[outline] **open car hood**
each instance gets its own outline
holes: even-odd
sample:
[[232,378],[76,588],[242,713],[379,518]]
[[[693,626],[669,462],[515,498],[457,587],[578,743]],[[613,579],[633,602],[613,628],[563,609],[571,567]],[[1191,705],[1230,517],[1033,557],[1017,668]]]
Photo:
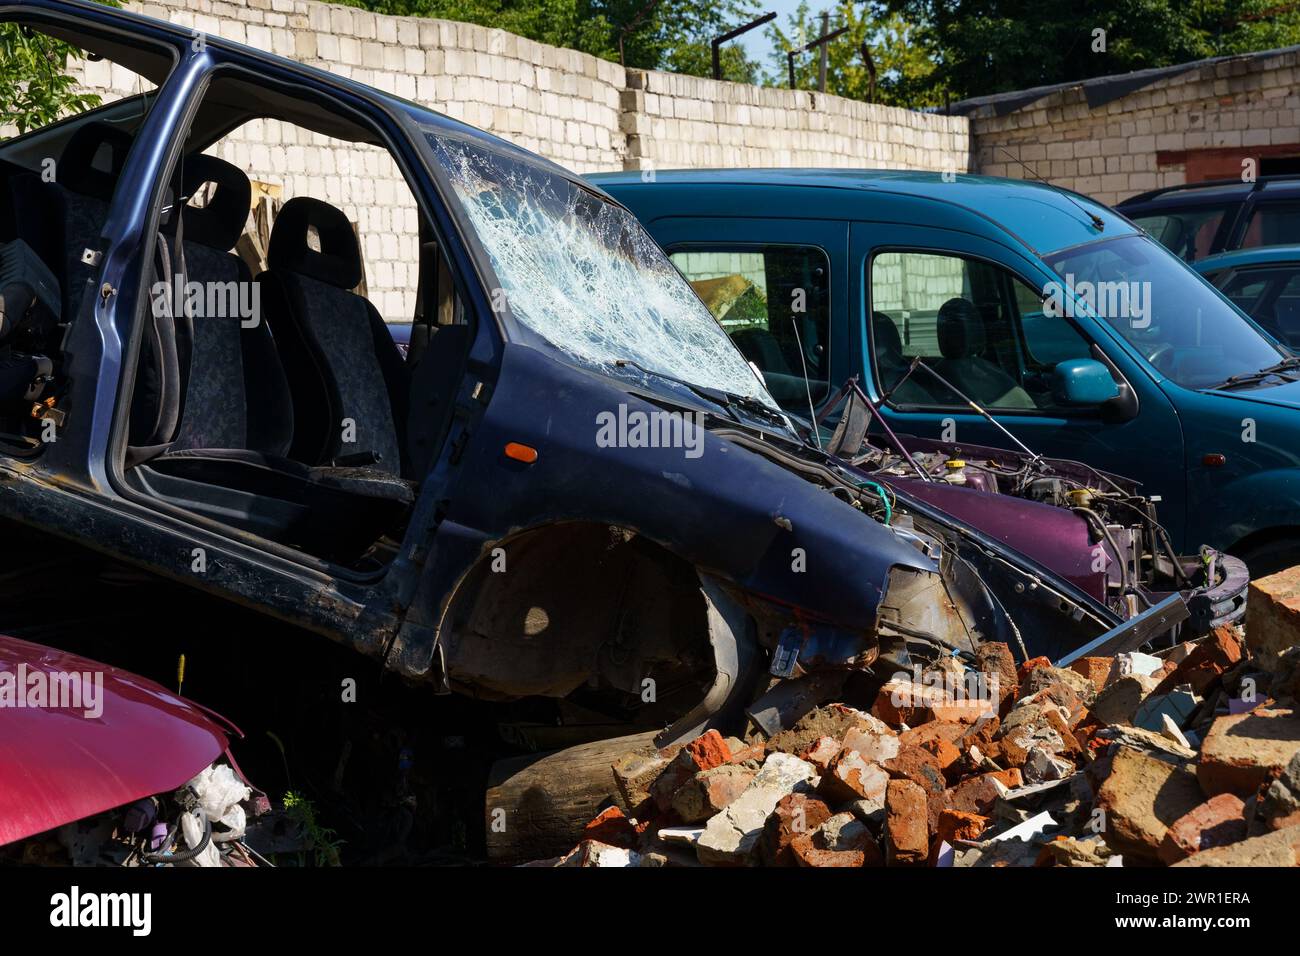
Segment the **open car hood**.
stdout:
[[[229,741],[222,727],[192,703],[139,676],[47,647],[0,635],[0,846],[185,784],[226,750]],[[38,687],[64,683],[71,674],[87,675],[93,690],[81,697],[77,707],[53,707],[49,690],[41,706]]]

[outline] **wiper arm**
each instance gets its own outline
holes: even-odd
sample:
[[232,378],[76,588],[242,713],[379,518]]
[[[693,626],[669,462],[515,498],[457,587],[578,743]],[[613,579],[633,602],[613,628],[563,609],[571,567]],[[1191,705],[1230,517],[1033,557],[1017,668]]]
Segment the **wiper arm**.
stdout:
[[787,429],[791,427],[785,415],[750,397],[705,386],[701,386],[663,372],[648,368],[631,359],[616,359],[614,365],[621,367],[632,367],[646,374],[680,385],[700,397],[726,410],[735,421],[741,421],[735,409],[741,409]]
[[[694,384],[666,373],[646,367],[631,359],[616,359],[613,364],[618,367],[632,367],[645,374],[678,384],[700,397],[731,412],[731,407],[726,393],[720,390]],[[736,418],[733,412],[731,417]]]
[[790,423],[784,414],[749,396],[732,393],[724,392],[729,404],[742,409],[774,423],[789,427]]
[[1300,357],[1290,356],[1270,366],[1251,372],[1234,374],[1216,385],[1206,386],[1211,390],[1219,390],[1231,388],[1240,385],[1256,383],[1271,375],[1278,375],[1289,370],[1300,370]]

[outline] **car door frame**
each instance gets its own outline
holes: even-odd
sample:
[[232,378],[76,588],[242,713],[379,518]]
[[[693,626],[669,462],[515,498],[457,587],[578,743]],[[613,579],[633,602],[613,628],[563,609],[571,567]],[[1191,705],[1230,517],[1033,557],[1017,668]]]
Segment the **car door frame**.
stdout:
[[[851,323],[837,321],[837,315],[849,315],[850,301],[847,271],[848,223],[840,219],[732,216],[668,216],[648,221],[645,226],[669,257],[678,252],[703,251],[757,251],[775,246],[819,248],[826,257],[830,271],[828,286],[829,292],[828,334],[829,338],[828,393],[815,406],[819,411],[831,400],[839,384],[856,372],[854,345],[850,331]],[[756,241],[755,235],[778,235],[777,241]]]
[[[1034,451],[1058,458],[1079,457],[1094,467],[1124,476],[1127,457],[1116,447],[1108,461],[1096,462],[1096,455],[1051,454],[1049,431],[1078,430],[1095,439],[1104,439],[1110,428],[1141,421],[1132,431],[1143,427],[1177,435],[1178,460],[1182,463],[1186,447],[1176,409],[1149,371],[1115,341],[1115,334],[1080,309],[1070,321],[1081,338],[1091,345],[1092,357],[1106,365],[1121,386],[1128,388],[1137,408],[1121,421],[1101,410],[988,410],[997,422]],[[1045,264],[1004,243],[958,230],[893,222],[855,220],[850,228],[850,268],[854,283],[854,323],[863,345],[860,357],[864,388],[873,399],[880,400],[884,386],[878,381],[868,318],[872,312],[870,269],[876,255],[885,251],[909,250],[934,255],[947,255],[987,262],[1035,289],[1046,288],[1048,283],[1061,281]],[[976,412],[957,405],[912,411],[885,404],[880,412],[896,432],[938,436],[942,421],[953,420],[960,444],[963,427],[979,436],[994,432],[1000,440],[973,439],[969,444],[1004,445],[1010,441]],[[1177,545],[1187,524],[1185,468],[1169,469],[1179,475],[1158,488],[1146,487],[1143,492],[1162,498],[1161,515]]]
[[[495,316],[483,277],[484,252],[466,239],[466,228],[446,197],[453,195],[415,122],[380,94],[338,78],[304,74],[295,64],[215,41],[197,45],[176,25],[129,19],[112,7],[77,8],[36,0],[42,20],[73,30],[119,33],[135,42],[170,46],[178,58],[137,134],[110,204],[95,283],[102,293],[88,297],[70,332],[77,379],[94,383],[68,407],[77,418],[76,440],[58,440],[37,460],[15,466],[35,479],[27,489],[39,501],[46,527],[63,527],[71,538],[91,522],[109,552],[159,574],[193,584],[199,555],[202,559],[201,589],[249,602],[373,656],[384,651],[413,602],[438,520],[437,499],[448,478],[443,469],[486,408],[505,343],[499,317]],[[459,434],[449,434],[416,502],[397,558],[378,574],[354,574],[307,554],[147,499],[124,486],[122,468],[135,364],[149,302],[149,268],[169,177],[185,145],[181,133],[189,128],[214,73],[225,68],[242,69],[256,77],[335,98],[357,110],[384,136],[422,207],[430,209],[467,310],[472,310],[477,329],[457,404],[470,409]],[[20,512],[31,508],[26,495],[14,503]]]

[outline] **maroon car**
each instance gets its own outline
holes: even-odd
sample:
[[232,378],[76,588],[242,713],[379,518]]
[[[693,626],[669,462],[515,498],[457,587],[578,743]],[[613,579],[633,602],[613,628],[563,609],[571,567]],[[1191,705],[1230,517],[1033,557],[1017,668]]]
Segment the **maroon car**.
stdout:
[[242,843],[247,806],[252,807],[256,792],[244,780],[229,754],[229,733],[238,731],[207,710],[144,678],[82,657],[10,637],[0,636],[0,862],[25,864],[217,865],[257,865],[257,855]]

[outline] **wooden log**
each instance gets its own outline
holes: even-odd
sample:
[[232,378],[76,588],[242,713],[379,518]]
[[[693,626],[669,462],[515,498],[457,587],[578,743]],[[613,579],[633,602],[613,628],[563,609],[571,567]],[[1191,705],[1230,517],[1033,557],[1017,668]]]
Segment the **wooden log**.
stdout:
[[486,841],[488,859],[497,863],[519,863],[563,855],[579,841],[584,826],[613,800],[627,812],[614,780],[612,763],[630,751],[652,746],[658,730],[592,742],[540,755],[530,755],[495,762],[490,775],[485,800]]

